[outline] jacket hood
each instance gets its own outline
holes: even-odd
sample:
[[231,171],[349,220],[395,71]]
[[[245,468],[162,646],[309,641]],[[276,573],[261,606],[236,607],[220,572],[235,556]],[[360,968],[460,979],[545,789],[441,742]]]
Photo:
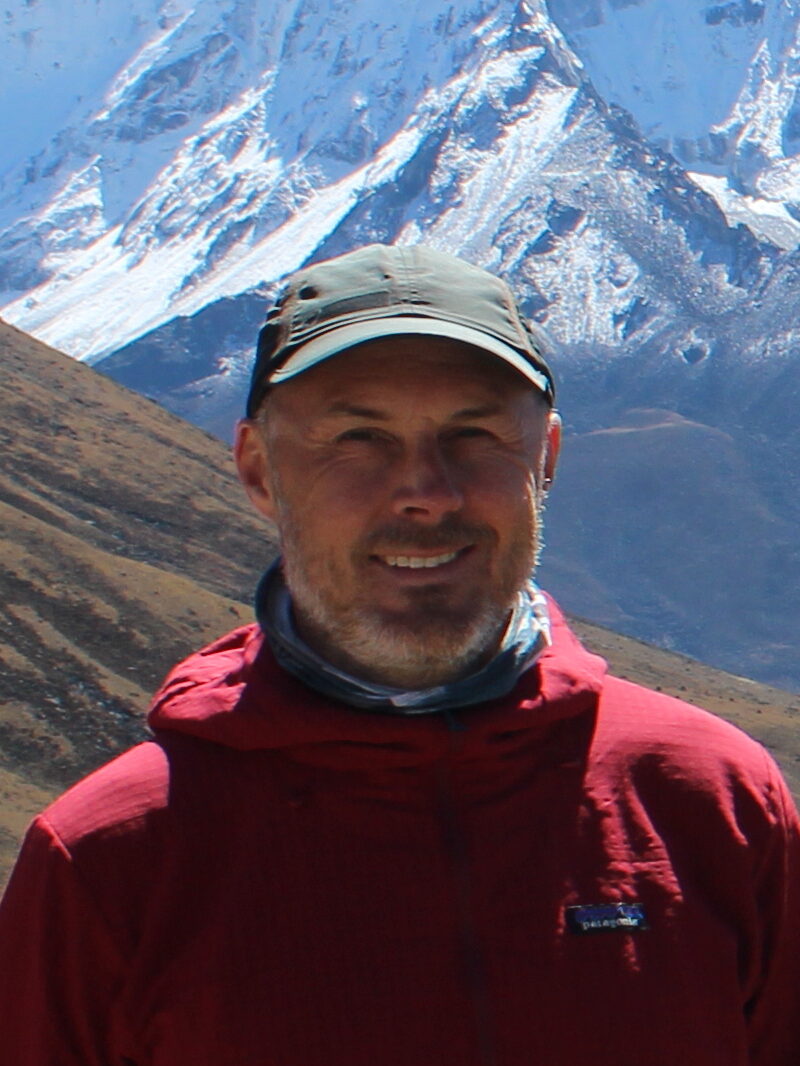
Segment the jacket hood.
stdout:
[[412,717],[360,710],[318,694],[278,666],[258,624],[240,627],[181,662],[169,674],[152,702],[147,721],[155,733],[181,733],[243,751],[349,744],[374,751],[375,746],[393,749],[393,761],[419,762],[422,749],[438,750],[453,730],[463,732],[465,743],[484,742],[494,734],[527,731],[595,708],[606,669],[605,660],[586,651],[568,627],[558,607],[548,597],[553,641],[505,698],[447,713],[433,712]]

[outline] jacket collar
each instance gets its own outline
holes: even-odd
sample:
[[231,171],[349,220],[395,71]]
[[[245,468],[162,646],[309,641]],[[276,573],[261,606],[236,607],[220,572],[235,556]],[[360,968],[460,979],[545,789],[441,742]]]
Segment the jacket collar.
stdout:
[[430,715],[411,717],[370,714],[315,692],[279,666],[258,624],[239,628],[185,660],[171,671],[154,700],[147,720],[156,734],[183,733],[238,750],[281,749],[342,746],[361,750],[369,764],[377,759],[413,764],[451,746],[454,721],[461,727],[461,750],[473,752],[500,737],[537,733],[564,719],[595,709],[605,673],[605,661],[585,650],[570,631],[555,603],[547,598],[552,627],[552,643],[505,697],[456,712],[452,716]]

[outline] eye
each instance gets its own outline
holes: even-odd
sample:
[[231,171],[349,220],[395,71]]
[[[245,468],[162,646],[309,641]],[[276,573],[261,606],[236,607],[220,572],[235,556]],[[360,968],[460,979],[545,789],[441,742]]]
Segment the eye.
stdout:
[[490,430],[479,426],[463,426],[453,430],[451,436],[456,439],[491,438],[493,435]]
[[371,442],[384,439],[384,435],[378,430],[365,427],[349,429],[336,437],[337,443],[360,442]]

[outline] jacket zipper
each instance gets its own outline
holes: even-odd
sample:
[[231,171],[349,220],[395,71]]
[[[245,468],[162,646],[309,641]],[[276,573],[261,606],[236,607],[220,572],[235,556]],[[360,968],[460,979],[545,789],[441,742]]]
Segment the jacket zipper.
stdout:
[[485,953],[475,924],[471,868],[466,842],[453,794],[448,766],[441,763],[437,770],[436,784],[443,843],[455,884],[455,902],[458,921],[461,964],[474,1013],[478,1042],[478,1062],[483,1066],[497,1066],[489,993]]

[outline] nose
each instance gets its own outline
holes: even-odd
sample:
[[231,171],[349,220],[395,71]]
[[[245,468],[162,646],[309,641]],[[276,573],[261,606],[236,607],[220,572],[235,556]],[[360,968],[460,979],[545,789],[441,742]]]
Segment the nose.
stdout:
[[397,481],[393,497],[393,511],[399,516],[437,523],[447,514],[458,511],[463,507],[464,499],[454,470],[444,454],[438,441],[425,440],[408,447],[399,465]]

